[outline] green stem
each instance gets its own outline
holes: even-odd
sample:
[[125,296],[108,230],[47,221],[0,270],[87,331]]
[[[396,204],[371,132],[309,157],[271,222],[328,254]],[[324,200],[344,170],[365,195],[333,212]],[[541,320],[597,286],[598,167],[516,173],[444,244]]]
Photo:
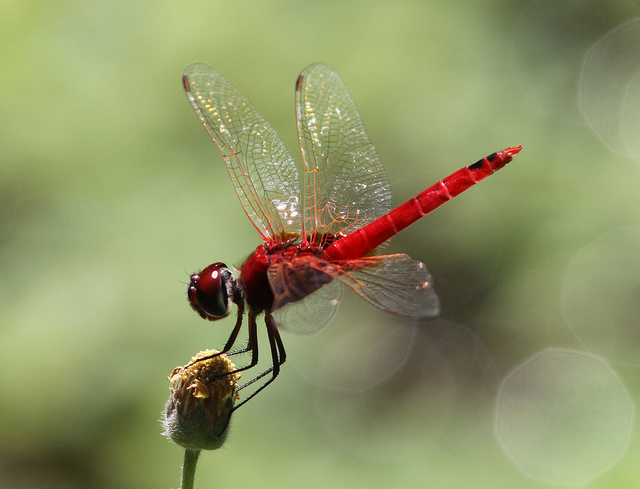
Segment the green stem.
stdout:
[[196,466],[201,450],[195,449],[190,449],[185,449],[184,460],[182,471],[182,482],[181,489],[193,489],[194,485]]

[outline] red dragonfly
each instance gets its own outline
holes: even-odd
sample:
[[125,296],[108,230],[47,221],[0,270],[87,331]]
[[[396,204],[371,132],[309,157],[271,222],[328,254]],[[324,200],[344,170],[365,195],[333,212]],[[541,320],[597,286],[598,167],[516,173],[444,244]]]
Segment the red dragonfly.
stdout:
[[[391,186],[380,159],[368,136],[351,96],[335,71],[325,64],[313,64],[304,69],[296,81],[296,122],[304,169],[303,192],[294,160],[276,132],[263,118],[249,100],[221,75],[205,64],[195,63],[186,68],[183,78],[185,92],[196,113],[221,153],[241,204],[263,241],[242,265],[237,279],[224,263],[218,262],[191,276],[187,296],[192,307],[204,319],[215,321],[228,316],[233,302],[238,308],[237,320],[222,353],[251,353],[251,362],[239,371],[251,368],[258,363],[257,316],[264,312],[272,362],[270,368],[247,383],[242,388],[271,373],[270,377],[235,409],[249,400],[276,378],[287,356],[277,326],[311,333],[324,325],[335,312],[341,293],[341,284],[347,285],[366,301],[390,313],[415,317],[431,317],[439,314],[439,302],[424,264],[404,254],[375,255],[376,249],[398,232],[505,165],[521,150],[520,146],[499,151],[457,171],[391,211]],[[248,308],[248,341],[245,348],[231,351],[241,330],[245,308]]]

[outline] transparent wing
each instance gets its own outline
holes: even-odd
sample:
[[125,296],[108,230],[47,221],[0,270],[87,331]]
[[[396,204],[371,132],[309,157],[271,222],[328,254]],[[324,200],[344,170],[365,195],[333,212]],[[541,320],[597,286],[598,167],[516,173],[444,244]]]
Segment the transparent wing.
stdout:
[[304,232],[318,242],[324,237],[340,234],[347,234],[379,217],[390,210],[391,190],[388,178],[378,155],[366,132],[362,121],[351,96],[339,76],[329,66],[322,64],[313,64],[304,69],[298,79],[296,86],[296,116],[299,142],[305,169],[304,186]]
[[314,333],[328,323],[335,313],[342,294],[342,286],[341,282],[335,280],[324,285],[318,290],[298,301],[288,303],[276,310],[273,315],[278,325],[290,331],[301,333]]
[[317,330],[328,321],[335,311],[340,295],[335,283],[341,283],[347,285],[363,298],[377,307],[391,313],[414,317],[432,317],[438,315],[440,308],[438,298],[432,286],[431,277],[423,263],[412,259],[407,254],[396,254],[369,257],[341,262],[327,262],[315,256],[301,256],[288,261],[282,261],[269,267],[268,278],[274,297],[273,311],[280,311],[280,321],[285,328],[296,331],[309,332]]
[[300,255],[287,260],[276,261],[269,266],[267,273],[269,284],[274,296],[272,311],[279,309],[286,305],[303,299],[332,281],[333,277],[332,271],[327,269],[332,265],[314,255]]
[[264,120],[252,103],[221,75],[204,63],[195,63],[185,69],[183,77],[185,92],[195,111],[221,153],[238,196],[246,213],[264,239],[279,238],[285,241],[291,240],[300,233],[302,221],[298,170],[290,153],[274,129]]
[[431,277],[424,264],[420,261],[411,259],[407,254],[395,254],[367,257],[350,261],[342,269],[342,273],[336,276],[342,283],[348,286],[363,298],[372,304],[388,312],[404,316],[419,317],[433,317],[438,315],[440,311],[439,300],[433,288]]

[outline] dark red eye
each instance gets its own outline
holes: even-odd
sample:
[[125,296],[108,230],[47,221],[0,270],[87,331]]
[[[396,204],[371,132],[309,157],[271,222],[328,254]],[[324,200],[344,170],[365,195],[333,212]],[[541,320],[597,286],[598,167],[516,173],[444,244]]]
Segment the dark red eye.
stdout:
[[201,273],[192,275],[190,284],[188,288],[187,295],[189,301],[193,309],[206,319],[213,320],[224,318],[229,314],[230,306],[228,286],[233,279],[231,273],[224,263],[218,262],[205,268]]

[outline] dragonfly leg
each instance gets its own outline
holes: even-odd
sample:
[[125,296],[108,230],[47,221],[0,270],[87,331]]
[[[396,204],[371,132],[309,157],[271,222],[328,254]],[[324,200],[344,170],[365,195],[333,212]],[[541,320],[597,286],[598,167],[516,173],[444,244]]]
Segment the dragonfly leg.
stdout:
[[[238,309],[238,319],[235,326],[230,335],[228,340],[223,349],[219,354],[225,353],[229,356],[252,352],[252,359],[251,363],[247,368],[257,365],[258,357],[257,327],[255,321],[255,313],[249,312],[249,330],[247,346],[234,351],[230,351],[237,338],[238,335],[241,328],[244,309],[244,307]],[[244,370],[245,368],[238,370],[234,370],[233,372]]]
[[244,312],[244,307],[241,303],[238,306],[238,311],[237,320],[235,325],[221,353],[227,353],[231,348],[235,342],[241,328]]
[[268,385],[279,375],[280,367],[286,360],[286,352],[273,316],[267,311],[265,314],[265,323],[267,327],[267,331],[269,340],[272,360],[272,366],[265,371],[250,380],[241,386],[238,390],[245,388],[271,373],[271,376],[262,385],[241,402],[234,406],[234,411],[254,397]]
[[[243,320],[244,309],[244,305],[238,305],[238,314],[236,323],[231,333],[227,342],[222,350],[215,354],[200,358],[189,364],[184,368],[188,368],[196,363],[214,358],[223,354],[233,354],[246,352],[248,349],[240,350],[236,352],[229,353],[229,351],[235,342],[241,328]],[[225,375],[229,375],[226,373],[212,379],[210,381]]]
[[268,313],[265,319],[265,321],[271,324],[266,327],[268,327],[270,343],[272,343],[272,358],[274,358],[273,347],[273,340],[275,340],[277,346],[279,362],[278,367],[283,364],[286,360],[286,352],[277,327],[272,315]]
[[[233,408],[235,410],[244,404],[273,381],[280,374],[280,367],[286,360],[286,352],[274,319],[270,312],[265,311],[265,322],[267,329],[267,335],[269,340],[272,364],[268,369],[253,378],[238,388],[240,390],[253,384],[259,380],[270,374],[272,375],[257,389]],[[213,355],[198,359],[195,363],[221,355],[226,354],[230,356],[243,353],[251,352],[251,360],[249,364],[240,368],[235,369],[229,372],[211,377],[206,383],[207,384],[217,379],[233,373],[236,373],[248,370],[256,366],[259,358],[256,313],[250,310],[248,316],[248,340],[247,347],[242,349],[229,352],[237,338],[242,324],[243,310],[239,310],[238,319],[223,350]]]
[[248,317],[248,343],[246,348],[234,351],[229,353],[228,350],[233,344],[237,336],[239,329],[238,324],[241,324],[241,318],[240,316],[237,324],[231,334],[230,340],[227,343],[224,350],[214,355],[197,360],[201,361],[207,358],[212,358],[222,354],[226,354],[229,356],[244,353],[251,352],[251,360],[248,365],[217,375],[211,377],[205,384],[206,385],[215,380],[228,375],[244,371],[254,367],[258,362],[258,348],[257,331],[256,314],[250,310]]

